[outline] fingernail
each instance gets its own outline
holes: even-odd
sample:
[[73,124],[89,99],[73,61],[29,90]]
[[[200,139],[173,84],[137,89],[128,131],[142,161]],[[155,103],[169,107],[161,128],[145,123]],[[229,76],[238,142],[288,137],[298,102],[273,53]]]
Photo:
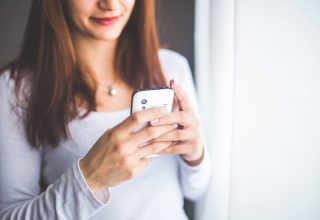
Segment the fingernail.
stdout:
[[178,128],[178,124],[173,124],[172,127],[174,128]]
[[172,87],[175,83],[173,79],[171,79],[170,82],[170,87]]
[[155,119],[151,121],[151,124],[157,124],[159,121],[159,119]]

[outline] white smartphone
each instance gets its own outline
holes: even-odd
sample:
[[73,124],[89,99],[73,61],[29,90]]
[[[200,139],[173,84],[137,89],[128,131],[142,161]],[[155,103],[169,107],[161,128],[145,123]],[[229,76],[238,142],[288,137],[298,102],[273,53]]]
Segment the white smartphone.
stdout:
[[[154,107],[161,107],[167,109],[168,112],[171,112],[172,110],[174,98],[174,92],[171,88],[167,87],[158,87],[160,88],[156,88],[139,90],[134,91],[132,95],[131,108],[131,114],[135,113],[135,112],[143,110]],[[134,129],[134,133],[135,132],[139,131],[148,126],[148,123],[145,123]],[[148,142],[138,146],[142,147],[148,144]],[[158,155],[152,155],[148,157],[155,157]]]
[[153,107],[161,107],[167,109],[168,113],[172,111],[173,102],[174,98],[174,93],[172,89],[168,87],[160,87],[156,88],[139,90],[134,91],[132,95],[131,110],[131,114],[135,112],[139,111]]

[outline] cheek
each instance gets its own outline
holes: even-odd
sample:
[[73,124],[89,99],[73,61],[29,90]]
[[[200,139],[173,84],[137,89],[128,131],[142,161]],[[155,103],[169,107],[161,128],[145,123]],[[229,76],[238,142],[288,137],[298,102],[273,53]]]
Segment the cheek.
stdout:
[[91,12],[95,5],[95,1],[89,0],[69,0],[69,12],[74,21],[80,20],[89,16],[90,16],[90,12]]
[[130,13],[129,14],[131,13],[133,9],[135,4],[135,0],[122,0],[122,2],[121,0],[122,4],[126,11],[126,13]]

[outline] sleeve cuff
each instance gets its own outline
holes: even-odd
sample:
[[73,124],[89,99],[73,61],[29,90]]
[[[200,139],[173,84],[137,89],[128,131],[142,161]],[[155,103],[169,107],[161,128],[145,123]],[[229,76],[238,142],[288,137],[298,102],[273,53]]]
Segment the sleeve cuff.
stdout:
[[206,168],[209,162],[209,158],[208,153],[206,148],[204,148],[204,155],[203,159],[200,164],[195,166],[191,166],[188,164],[187,163],[184,159],[179,156],[179,161],[180,165],[183,170],[189,170],[190,172],[194,172],[204,169],[205,166]]
[[107,188],[100,190],[95,193],[91,190],[84,177],[81,171],[79,163],[80,162],[80,158],[73,166],[72,168],[74,176],[81,190],[86,197],[92,202],[94,206],[101,207],[107,206],[111,198],[110,192]]
[[189,199],[193,201],[195,201],[202,195],[203,195],[210,181],[211,177],[211,171],[210,158],[208,153],[206,149],[205,148],[204,157],[202,161],[199,165],[195,166],[191,166],[189,165],[179,156],[180,175],[182,188],[183,188],[184,196]]

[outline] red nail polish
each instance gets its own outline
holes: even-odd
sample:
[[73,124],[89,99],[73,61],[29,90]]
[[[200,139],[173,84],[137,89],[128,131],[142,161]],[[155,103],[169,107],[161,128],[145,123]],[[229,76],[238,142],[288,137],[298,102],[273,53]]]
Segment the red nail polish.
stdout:
[[174,84],[174,80],[172,80],[174,79],[170,80],[170,86],[172,87]]

